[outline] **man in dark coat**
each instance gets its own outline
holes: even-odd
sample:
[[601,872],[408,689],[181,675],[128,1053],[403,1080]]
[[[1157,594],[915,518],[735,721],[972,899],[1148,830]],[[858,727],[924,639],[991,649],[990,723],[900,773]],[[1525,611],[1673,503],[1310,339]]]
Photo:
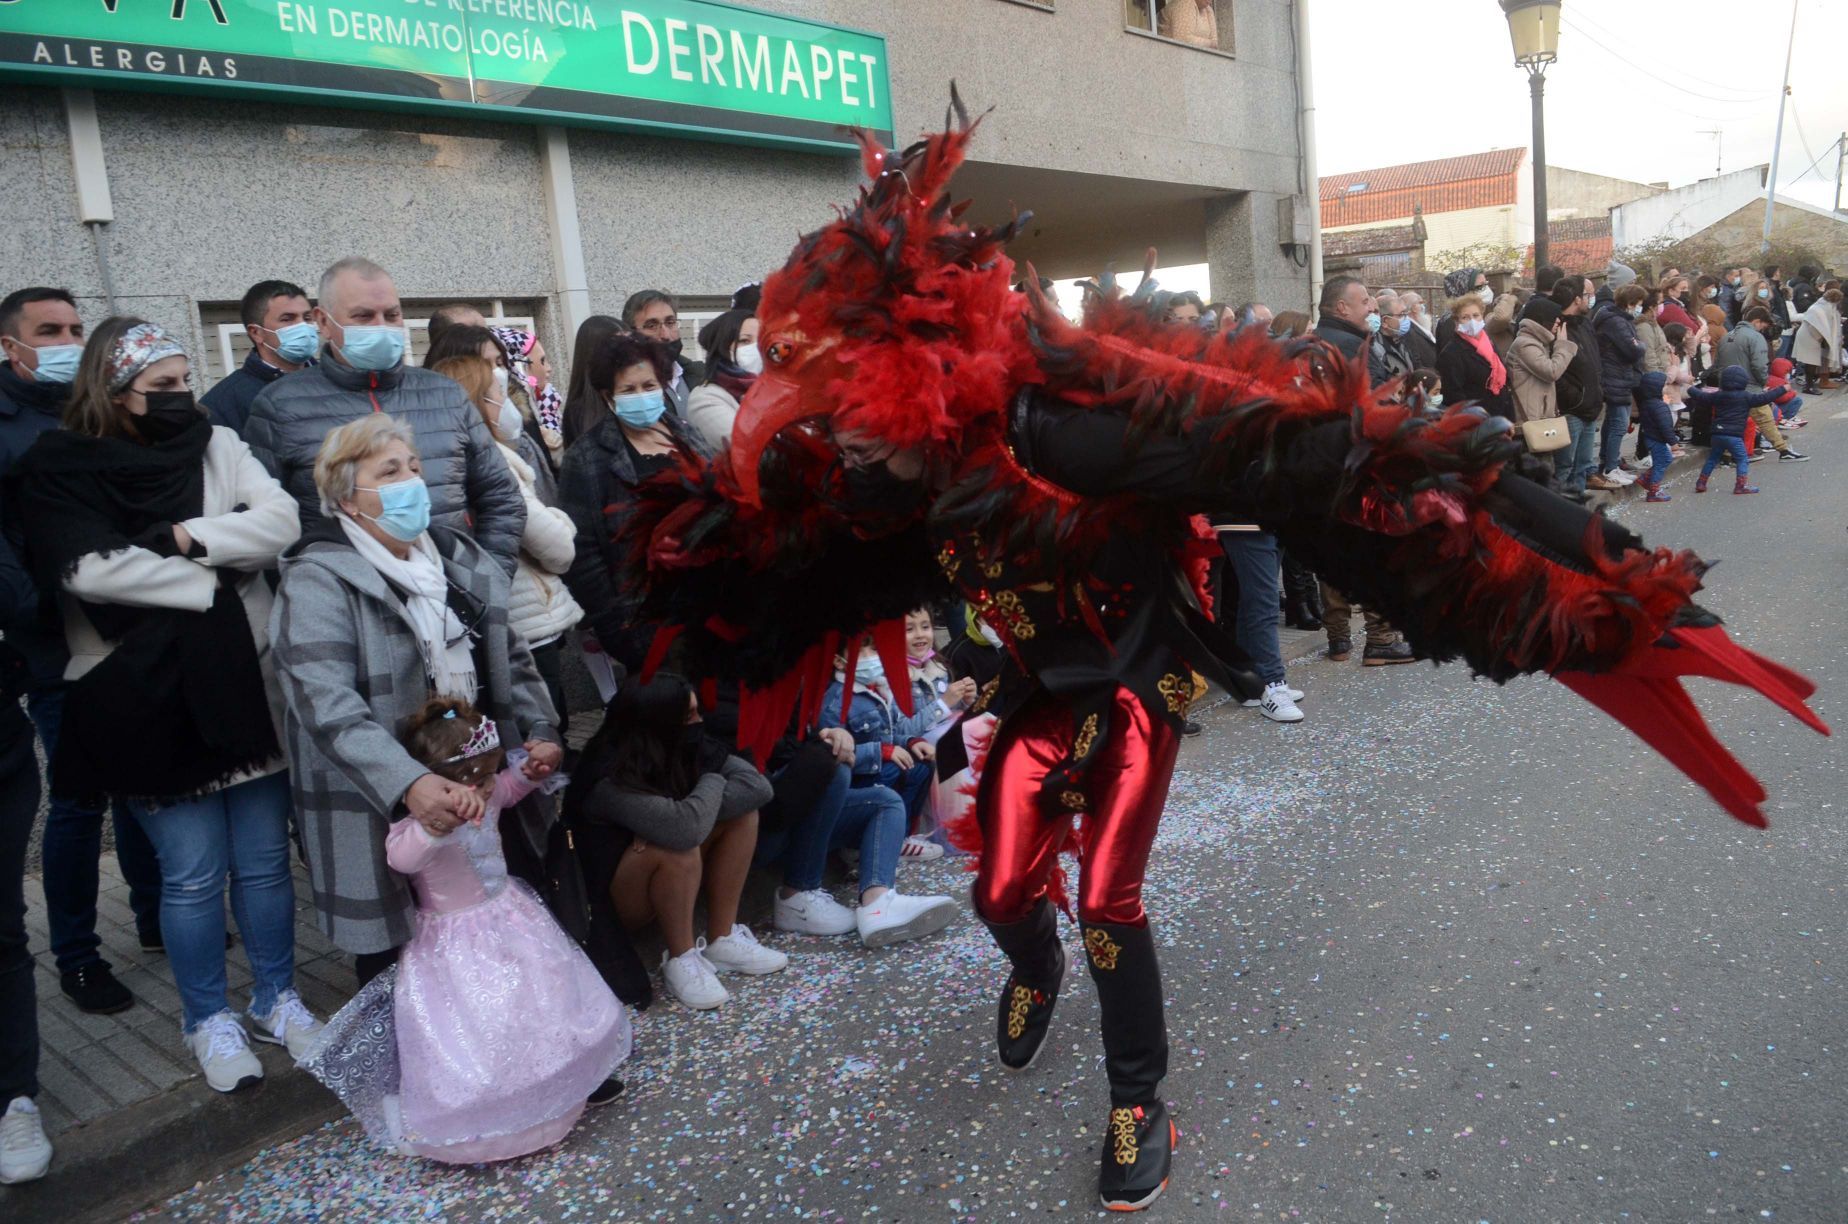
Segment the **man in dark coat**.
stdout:
[[[57,428],[78,366],[85,329],[71,294],[60,288],[36,287],[14,291],[0,304],[0,476],[9,475],[40,434]],[[63,992],[85,1013],[106,1014],[125,1010],[135,1001],[102,957],[96,929],[103,814],[108,809],[53,797],[47,811],[42,864],[50,938]],[[61,624],[54,615],[7,626],[3,647],[9,670],[17,672],[48,761],[55,754],[66,692],[64,673],[69,657]],[[115,828],[118,860],[130,890],[130,904],[143,947],[161,948],[159,925],[160,873],[155,853],[140,825],[118,806]]]
[[1313,331],[1315,335],[1333,345],[1345,360],[1352,361],[1361,355],[1364,347],[1378,325],[1374,299],[1363,282],[1353,277],[1340,275],[1332,278],[1324,284],[1319,305],[1319,318]]
[[[1584,277],[1568,276],[1555,283],[1550,299],[1561,308],[1567,335],[1577,346],[1577,353],[1556,384],[1556,396],[1561,414],[1566,417],[1572,445],[1554,452],[1555,473],[1567,495],[1583,498],[1597,458],[1598,434],[1597,423],[1603,411],[1602,368],[1597,342],[1588,313],[1592,300],[1592,283]],[[1598,487],[1606,487],[1601,476]]]
[[312,308],[305,290],[285,280],[265,280],[249,288],[241,302],[240,317],[253,348],[243,363],[199,398],[214,424],[242,433],[253,403],[266,386],[285,375],[312,364],[321,344],[317,330],[308,317]]

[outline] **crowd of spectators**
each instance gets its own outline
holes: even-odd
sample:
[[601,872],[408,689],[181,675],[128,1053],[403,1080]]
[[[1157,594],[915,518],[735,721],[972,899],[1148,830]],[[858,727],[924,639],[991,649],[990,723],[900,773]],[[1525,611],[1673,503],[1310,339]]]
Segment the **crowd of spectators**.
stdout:
[[[182,1038],[211,1087],[229,1092],[262,1079],[250,1042],[270,1042],[325,1070],[333,1034],[294,991],[292,847],[304,858],[314,911],[365,991],[425,989],[453,950],[418,933],[465,910],[455,886],[493,899],[518,879],[570,940],[537,929],[502,969],[557,987],[582,969],[630,1008],[648,1007],[656,987],[636,949],[658,940],[662,987],[685,1007],[710,1010],[733,1000],[722,980],[790,969],[739,917],[753,866],[777,877],[771,921],[778,931],[886,946],[930,935],[955,920],[951,898],[899,891],[903,866],[940,857],[964,788],[936,778],[936,742],[954,726],[975,748],[993,719],[966,718],[1001,666],[995,633],[965,608],[918,609],[907,622],[908,674],[891,676],[873,649],[840,660],[816,725],[794,726],[766,761],[739,750],[735,689],[669,668],[640,680],[654,632],[626,599],[620,534],[643,482],[683,454],[716,455],[761,370],[754,285],[699,331],[704,363],[687,359],[674,295],[649,289],[579,326],[563,387],[539,339],[456,303],[431,312],[425,363],[408,360],[403,304],[387,269],[355,257],[328,267],[313,292],[282,278],[253,285],[240,306],[251,354],[198,401],[186,346],[155,322],[119,315],[87,329],[69,292],[24,288],[0,300],[0,623],[7,690],[0,726],[0,1182],[40,1176],[51,1156],[37,1113],[35,988],[22,920],[26,845],[42,795],[34,732],[49,765],[43,881],[60,988],[81,1011],[107,1015],[137,1004],[100,953],[95,911],[103,817],[109,812],[143,950],[166,953],[183,1007]],[[1649,286],[1618,264],[1602,280],[1542,267],[1532,289],[1494,290],[1475,268],[1445,278],[1446,304],[1339,275],[1324,285],[1316,315],[1158,293],[1152,304],[1169,325],[1315,339],[1425,414],[1476,405],[1519,424],[1561,422],[1551,463],[1568,494],[1644,481],[1652,501],[1686,428],[1710,459],[1734,463],[1741,493],[1755,443],[1795,462],[1802,391],[1829,388],[1842,367],[1841,284],[1808,267],[1786,284],[1775,267],[1706,277],[1668,268]],[[1304,719],[1279,647],[1279,622],[1326,633],[1330,661],[1352,657],[1352,614],[1362,613],[1364,666],[1411,663],[1414,651],[1391,625],[1319,581],[1234,503],[1214,523],[1223,552],[1216,605],[1252,671],[1242,702],[1276,723]],[[606,1077],[627,1050],[626,1020],[580,998],[602,1035],[595,1060],[559,1070],[575,1099],[535,1113],[532,1135],[550,1134],[621,1087]],[[579,754],[565,751],[571,673],[581,667],[599,692],[601,721]],[[250,999],[236,1007],[227,988],[227,894],[253,975]],[[858,876],[844,898],[826,885],[834,855]],[[1210,5],[1167,6],[1204,22]],[[479,1154],[467,1135],[441,1151]],[[478,925],[477,949],[502,937]]]

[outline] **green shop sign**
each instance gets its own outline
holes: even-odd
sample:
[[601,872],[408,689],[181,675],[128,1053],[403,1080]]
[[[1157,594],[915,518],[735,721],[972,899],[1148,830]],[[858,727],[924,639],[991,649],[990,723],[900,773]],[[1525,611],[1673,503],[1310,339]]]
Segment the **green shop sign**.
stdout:
[[249,94],[354,106],[488,112],[499,118],[605,126],[644,132],[829,148],[852,147],[843,127],[866,127],[890,141],[893,126],[884,37],[707,0],[0,0],[0,77],[87,86]]

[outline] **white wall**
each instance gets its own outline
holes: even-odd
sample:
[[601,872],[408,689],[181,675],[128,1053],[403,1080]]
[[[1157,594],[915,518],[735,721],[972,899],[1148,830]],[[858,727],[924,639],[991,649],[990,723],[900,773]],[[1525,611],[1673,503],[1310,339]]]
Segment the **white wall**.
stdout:
[[1764,193],[1766,167],[1761,165],[1703,180],[1654,196],[1611,208],[1613,246],[1619,250],[1659,239],[1680,240],[1710,227]]

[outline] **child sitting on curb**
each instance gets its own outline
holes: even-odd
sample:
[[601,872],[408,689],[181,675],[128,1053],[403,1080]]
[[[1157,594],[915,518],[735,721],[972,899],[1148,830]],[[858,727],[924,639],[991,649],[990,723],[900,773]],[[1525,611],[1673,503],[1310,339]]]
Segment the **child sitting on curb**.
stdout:
[[1808,422],[1799,416],[1803,401],[1790,384],[1790,377],[1794,370],[1794,363],[1786,358],[1777,358],[1770,363],[1770,374],[1766,384],[1767,390],[1779,390],[1783,393],[1772,405],[1781,428],[1787,429],[1805,427]]
[[[844,659],[837,659],[836,677],[824,696],[818,722],[823,728],[845,726],[856,744],[852,779],[855,787],[882,785],[896,791],[904,802],[908,827],[913,827],[929,796],[934,773],[934,746],[923,733],[934,720],[936,701],[929,707],[917,707],[909,717],[900,710],[876,649],[870,640],[865,643],[850,673]],[[901,856],[914,861],[942,856],[942,848],[927,838],[908,835]],[[843,718],[843,690],[851,683],[851,695]]]
[[1749,454],[1744,442],[1745,426],[1753,409],[1772,403],[1780,392],[1770,390],[1755,392],[1749,390],[1749,375],[1743,366],[1729,365],[1721,371],[1718,391],[1700,386],[1689,391],[1689,403],[1712,409],[1712,445],[1694,489],[1697,493],[1706,491],[1709,478],[1723,453],[1731,456],[1736,470],[1734,494],[1755,494],[1760,490],[1748,484]]

